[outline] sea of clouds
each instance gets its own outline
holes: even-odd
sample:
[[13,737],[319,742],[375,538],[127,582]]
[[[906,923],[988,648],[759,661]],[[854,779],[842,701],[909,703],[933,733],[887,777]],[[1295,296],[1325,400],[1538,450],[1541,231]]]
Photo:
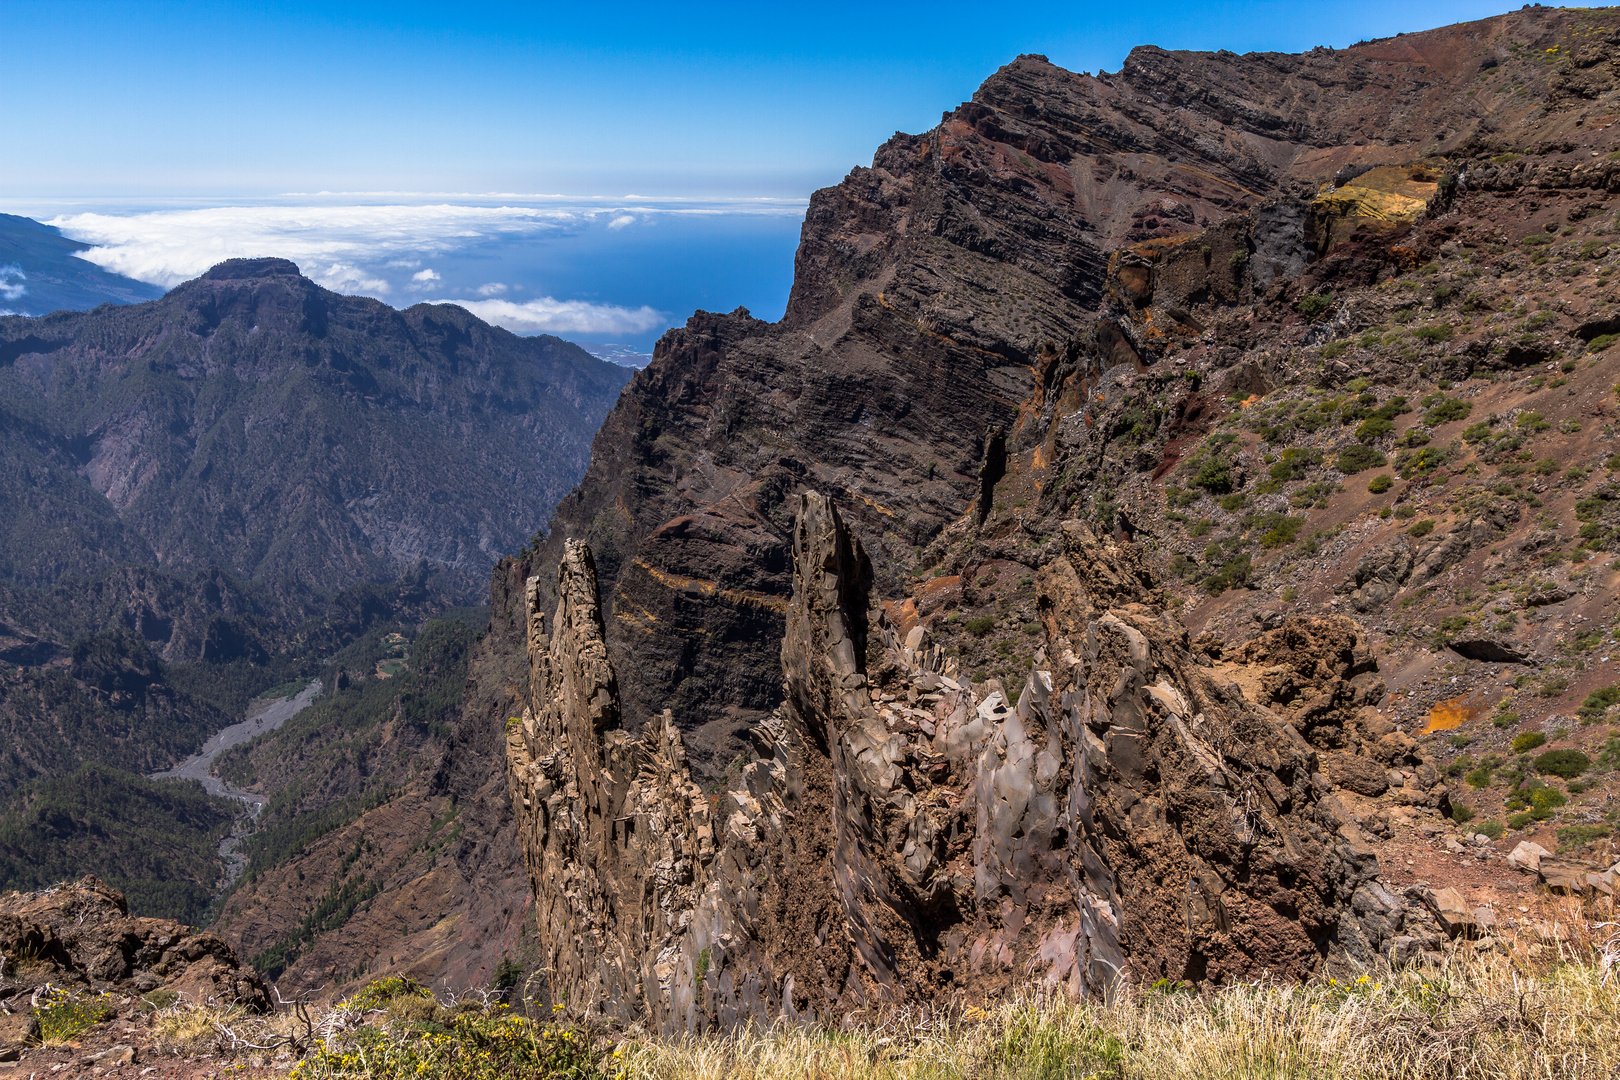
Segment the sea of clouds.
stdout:
[[[308,277],[334,291],[375,297],[401,308],[422,301],[460,304],[487,321],[522,334],[547,333],[612,338],[640,338],[668,326],[683,296],[642,296],[646,275],[628,264],[667,251],[671,273],[680,274],[681,249],[707,233],[725,229],[784,236],[803,216],[803,200],[757,199],[712,200],[527,196],[352,196],[322,195],[226,205],[131,208],[71,208],[42,218],[67,236],[91,246],[80,256],[109,271],[168,288],[195,277],[229,258],[278,257],[293,260]],[[656,236],[662,244],[632,237],[638,231]],[[626,263],[623,273],[613,273],[614,257]]]

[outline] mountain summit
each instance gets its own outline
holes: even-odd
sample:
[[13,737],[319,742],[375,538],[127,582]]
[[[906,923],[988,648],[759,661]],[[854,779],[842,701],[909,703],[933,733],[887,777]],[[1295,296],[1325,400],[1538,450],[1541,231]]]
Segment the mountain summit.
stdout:
[[48,586],[65,575],[97,576],[120,564],[144,564],[183,574],[209,566],[264,585],[295,605],[362,581],[390,580],[419,562],[452,573],[471,585],[505,552],[522,546],[584,469],[589,439],[629,373],[555,337],[523,338],[489,326],[458,307],[424,304],[400,312],[371,299],[341,296],[313,284],[285,259],[228,260],[150,304],[0,320],[0,423],[8,432],[0,498],[12,509],[0,531],[0,576],[23,586]]

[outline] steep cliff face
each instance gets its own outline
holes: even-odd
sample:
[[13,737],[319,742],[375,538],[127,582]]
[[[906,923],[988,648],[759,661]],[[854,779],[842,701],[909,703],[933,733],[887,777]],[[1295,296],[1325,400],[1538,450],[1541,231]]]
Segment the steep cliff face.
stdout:
[[[1449,835],[1454,794],[1434,756],[1391,689],[1453,674],[1428,652],[1473,615],[1415,629],[1423,648],[1332,611],[1423,601],[1520,521],[1514,493],[1528,453],[1496,413],[1463,433],[1460,423],[1498,374],[1560,358],[1567,374],[1609,341],[1606,301],[1582,299],[1574,349],[1533,333],[1557,316],[1499,295],[1495,331],[1473,326],[1484,297],[1469,294],[1443,326],[1427,322],[1493,263],[1529,283],[1540,247],[1566,239],[1573,298],[1610,281],[1606,192],[1620,189],[1620,134],[1607,119],[1620,12],[1530,9],[1497,19],[1302,56],[1133,52],[1120,75],[1076,76],[1023,56],[924,136],[898,136],[809,208],[788,315],[780,324],[702,313],[666,338],[598,435],[586,481],[562,504],[546,547],[513,569],[531,575],[529,712],[508,738],[509,777],[557,996],[680,1031],[785,1013],[835,1017],[859,1008],[1040,985],[1083,995],[1120,978],[1226,981],[1427,952],[1489,913],[1437,923],[1427,882],[1455,868],[1407,861],[1418,829],[1481,861],[1486,837]],[[1405,527],[1418,506],[1373,506],[1346,478],[1387,465],[1407,484],[1394,498],[1468,513],[1445,538],[1411,549],[1433,520],[1371,552],[1361,538]],[[1581,537],[1602,544],[1610,490],[1587,495]],[[1478,442],[1481,464],[1518,454],[1489,489],[1464,462]],[[1590,395],[1599,373],[1581,384],[1583,417],[1611,414]],[[1579,485],[1601,459],[1588,447],[1568,475]],[[1560,431],[1573,440],[1582,423],[1560,402]],[[694,804],[693,782],[719,794]]]
[[[1119,74],[1078,75],[1025,55],[998,72],[925,135],[897,135],[839,185],[815,194],[806,217],[788,314],[780,324],[702,312],[663,340],[597,435],[587,479],[561,505],[537,566],[556,566],[567,538],[590,543],[602,582],[606,637],[632,730],[671,707],[702,775],[713,775],[747,749],[741,734],[778,703],[772,641],[781,631],[788,588],[792,493],[807,486],[834,496],[869,542],[877,582],[892,593],[929,544],[979,497],[988,444],[1057,479],[1092,474],[1096,460],[1064,462],[1056,430],[1063,415],[1090,422],[1096,393],[1109,394],[1109,372],[1136,372],[1187,333],[1190,305],[1264,295],[1281,276],[1299,276],[1322,233],[1300,193],[1373,165],[1549,144],[1546,164],[1588,168],[1585,145],[1603,137],[1560,104],[1546,48],[1587,34],[1581,15],[1536,8],[1491,20],[1305,55],[1133,51]],[[1180,251],[1170,277],[1182,282],[1143,322],[1130,289],[1107,289],[1109,258],[1124,244],[1150,245],[1125,261],[1145,266],[1208,226],[1212,239]]]

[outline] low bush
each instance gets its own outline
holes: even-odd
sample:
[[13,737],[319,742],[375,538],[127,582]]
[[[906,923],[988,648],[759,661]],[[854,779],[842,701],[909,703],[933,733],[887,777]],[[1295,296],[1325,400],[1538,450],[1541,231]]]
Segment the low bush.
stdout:
[[1464,419],[1471,414],[1472,404],[1456,398],[1445,398],[1429,409],[1424,415],[1423,422],[1431,427]]
[[1191,484],[1213,495],[1223,495],[1233,491],[1235,483],[1230,463],[1223,457],[1212,454],[1201,459]]
[[1249,582],[1252,572],[1250,555],[1243,553],[1230,559],[1214,572],[1204,579],[1201,586],[1211,595],[1219,595],[1228,589],[1243,586]]
[[1553,815],[1553,811],[1567,804],[1568,800],[1564,793],[1555,788],[1549,787],[1541,787],[1530,793],[1530,802],[1532,813],[1536,820],[1549,820]]
[[1358,443],[1340,451],[1336,458],[1334,467],[1340,472],[1349,475],[1371,468],[1381,467],[1387,463],[1385,455],[1370,446]]
[[1393,478],[1387,474],[1381,474],[1372,479],[1369,483],[1367,489],[1371,494],[1382,494],[1392,489],[1394,485]]
[[1546,743],[1547,738],[1543,731],[1521,733],[1514,738],[1512,744],[1513,753],[1518,754],[1527,752]]
[[1560,848],[1578,849],[1611,835],[1613,830],[1607,824],[1577,824],[1560,827],[1556,833]]
[[1271,549],[1286,546],[1295,542],[1301,529],[1305,523],[1306,518],[1271,514],[1260,523],[1260,527],[1266,530],[1261,537],[1261,547]]
[[1308,295],[1300,299],[1296,304],[1296,310],[1308,320],[1314,320],[1326,312],[1332,305],[1333,299],[1332,294],[1317,293]]
[[112,1018],[116,1014],[115,1001],[107,994],[86,994],[50,987],[35,999],[34,1011],[40,1026],[40,1040],[47,1045],[58,1045],[70,1042],[79,1034],[96,1024]]
[[1540,432],[1549,430],[1551,425],[1540,412],[1525,412],[1517,416],[1515,420],[1515,427],[1531,432]]
[[1419,538],[1426,536],[1433,532],[1436,522],[1432,519],[1423,519],[1410,526],[1407,531],[1411,536]]
[[1609,708],[1620,703],[1620,684],[1597,689],[1589,694],[1577,712],[1584,724],[1594,723],[1602,719]]
[[1585,772],[1591,765],[1591,761],[1586,754],[1574,749],[1558,749],[1541,754],[1533,761],[1537,772],[1544,775],[1553,775],[1567,780],[1575,778]]
[[993,629],[996,620],[991,616],[978,616],[967,620],[962,624],[965,630],[977,637],[983,637]]

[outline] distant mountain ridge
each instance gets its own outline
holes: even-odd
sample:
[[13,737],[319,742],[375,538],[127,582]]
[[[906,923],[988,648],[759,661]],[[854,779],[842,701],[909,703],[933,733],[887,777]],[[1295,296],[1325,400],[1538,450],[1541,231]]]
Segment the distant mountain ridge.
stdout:
[[154,299],[164,295],[164,288],[112,273],[76,255],[90,246],[62,235],[59,229],[25,217],[0,213],[0,314],[35,316],[66,309],[82,310],[108,303],[127,305]]
[[96,577],[120,565],[157,566],[176,574],[213,566],[302,604],[361,581],[387,581],[420,562],[466,578],[469,593],[502,553],[521,547],[584,470],[592,434],[630,373],[557,338],[518,338],[452,306],[419,305],[402,312],[370,299],[341,296],[318,287],[286,260],[229,260],[151,304],[0,320],[0,504],[12,508],[0,530],[0,578],[29,588],[48,586],[65,576]]
[[[403,629],[482,597],[482,581],[500,555],[526,545],[585,469],[591,436],[632,372],[554,337],[515,337],[454,306],[424,304],[405,310],[319,288],[284,259],[232,260],[148,303],[0,319],[0,731],[0,887],[34,887],[66,865],[117,880],[154,913],[199,919],[217,888],[211,870],[223,802],[193,822],[174,822],[175,860],[160,867],[140,852],[142,832],[172,799],[137,775],[171,767],[273,686],[314,674],[324,662],[382,624]],[[71,777],[89,767],[105,789],[93,805],[73,803]],[[436,735],[424,767],[434,768],[444,740]],[[370,790],[346,773],[338,789]],[[104,826],[127,812],[127,832]]]

